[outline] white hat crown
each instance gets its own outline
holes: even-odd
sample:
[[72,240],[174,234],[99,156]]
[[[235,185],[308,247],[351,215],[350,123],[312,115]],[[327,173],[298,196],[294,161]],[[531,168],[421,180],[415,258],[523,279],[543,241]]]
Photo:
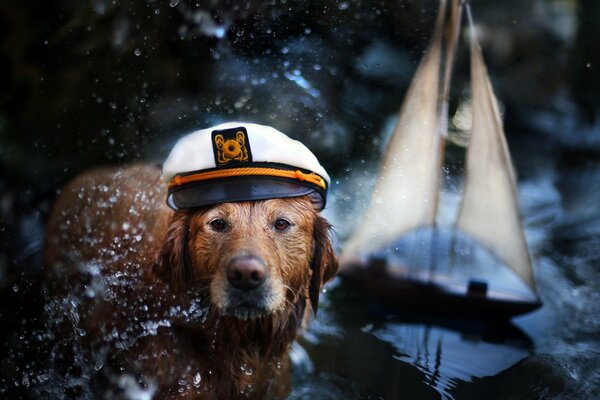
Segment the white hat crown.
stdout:
[[227,122],[213,127],[192,132],[178,140],[163,165],[163,180],[169,181],[178,174],[218,167],[213,155],[213,144],[211,138],[211,132],[242,127],[246,129],[255,161],[286,164],[314,172],[323,177],[329,186],[330,177],[312,152],[301,142],[290,138],[283,133],[272,127],[253,123],[235,122]]
[[[212,202],[251,200],[306,194],[308,188],[312,187],[322,195],[324,203],[330,178],[313,153],[302,143],[269,126],[242,122],[228,122],[209,128],[196,131],[184,136],[176,143],[163,166],[163,179],[169,184],[169,194],[168,203],[172,208],[189,207],[193,204],[202,205]],[[222,189],[217,196],[215,185],[226,185],[233,180],[238,184],[246,182],[246,186],[253,185],[245,195],[242,189],[229,196]],[[173,200],[174,193],[190,189],[194,185],[194,201],[180,205],[187,202]],[[303,190],[291,189],[291,184],[303,186]],[[205,185],[204,196],[198,185]],[[175,198],[182,198],[185,193],[179,193]],[[280,182],[274,181],[287,181],[287,186]],[[260,190],[254,190],[260,186],[265,186]]]

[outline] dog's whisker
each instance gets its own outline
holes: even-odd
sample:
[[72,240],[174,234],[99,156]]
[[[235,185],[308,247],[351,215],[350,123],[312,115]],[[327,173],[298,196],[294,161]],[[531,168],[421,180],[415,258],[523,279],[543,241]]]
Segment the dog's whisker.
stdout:
[[297,306],[297,304],[293,303],[293,302],[286,298],[285,300],[285,304],[289,305],[292,308],[296,308]]
[[283,287],[291,292],[294,298],[297,299],[298,297],[298,291],[294,289],[288,285],[284,284],[281,284],[282,286]]

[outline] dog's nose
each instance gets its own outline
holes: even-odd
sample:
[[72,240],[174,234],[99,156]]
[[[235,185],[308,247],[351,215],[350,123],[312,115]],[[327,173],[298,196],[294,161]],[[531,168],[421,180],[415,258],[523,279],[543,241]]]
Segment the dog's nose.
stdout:
[[227,268],[227,278],[230,284],[236,288],[244,290],[249,290],[257,288],[264,282],[266,275],[266,267],[263,261],[256,257],[240,257],[232,259]]

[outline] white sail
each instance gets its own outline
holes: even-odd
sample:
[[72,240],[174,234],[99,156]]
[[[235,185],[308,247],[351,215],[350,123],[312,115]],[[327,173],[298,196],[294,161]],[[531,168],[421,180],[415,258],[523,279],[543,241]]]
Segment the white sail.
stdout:
[[532,274],[531,265],[518,208],[516,181],[501,121],[497,103],[478,42],[471,25],[471,61],[472,109],[473,115],[471,139],[467,152],[465,186],[464,193],[456,225],[460,229],[471,235],[510,267],[534,290],[535,285]]
[[347,242],[341,257],[342,263],[361,253],[368,253],[386,245],[404,233],[417,227],[434,224],[437,208],[441,156],[440,139],[437,129],[440,67],[442,39],[442,28],[445,11],[445,0],[442,0],[433,37],[425,56],[418,68],[406,94],[395,129],[386,150],[371,200],[371,204],[358,228]]

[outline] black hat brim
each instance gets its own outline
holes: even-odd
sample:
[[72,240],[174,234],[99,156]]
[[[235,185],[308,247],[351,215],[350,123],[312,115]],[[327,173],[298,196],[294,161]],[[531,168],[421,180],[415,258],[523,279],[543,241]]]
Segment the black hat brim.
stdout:
[[279,198],[287,198],[303,196],[316,192],[322,197],[321,209],[325,207],[326,192],[317,186],[305,182],[299,183],[286,179],[271,177],[232,177],[225,179],[221,179],[217,181],[208,181],[198,182],[170,189],[167,204],[173,209],[186,209],[205,206],[227,202],[252,201]]

